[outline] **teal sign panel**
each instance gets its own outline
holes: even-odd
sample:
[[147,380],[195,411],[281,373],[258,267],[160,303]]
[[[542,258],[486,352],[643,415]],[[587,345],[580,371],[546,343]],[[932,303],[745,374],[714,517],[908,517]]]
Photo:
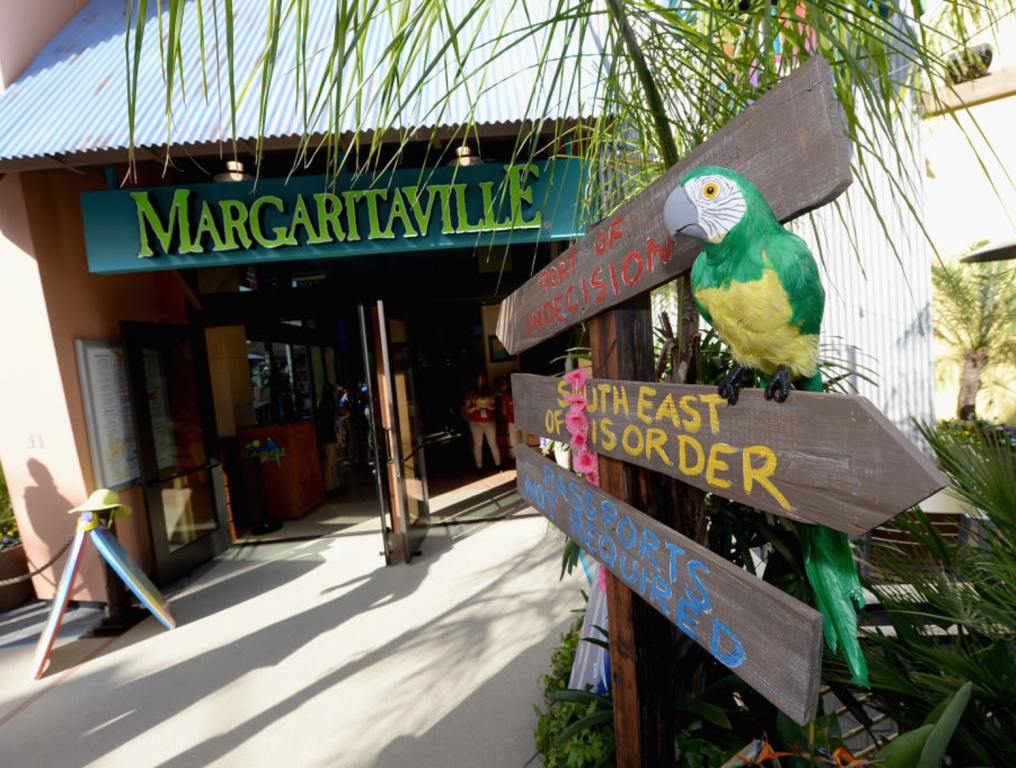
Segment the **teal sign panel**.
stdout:
[[577,157],[538,162],[395,170],[378,175],[296,176],[290,178],[88,192],[80,196],[90,272],[101,274],[330,258],[423,249],[449,249],[573,239],[585,233],[579,216],[585,165]]

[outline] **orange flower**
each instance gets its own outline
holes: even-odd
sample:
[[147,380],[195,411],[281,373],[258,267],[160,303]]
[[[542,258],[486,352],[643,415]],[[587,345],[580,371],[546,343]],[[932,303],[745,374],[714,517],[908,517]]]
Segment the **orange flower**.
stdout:
[[788,752],[779,752],[775,751],[769,742],[767,735],[764,734],[761,740],[756,739],[748,745],[748,749],[749,755],[738,753],[737,758],[742,760],[751,765],[761,765],[765,762],[780,758],[786,756],[793,756],[794,753]]

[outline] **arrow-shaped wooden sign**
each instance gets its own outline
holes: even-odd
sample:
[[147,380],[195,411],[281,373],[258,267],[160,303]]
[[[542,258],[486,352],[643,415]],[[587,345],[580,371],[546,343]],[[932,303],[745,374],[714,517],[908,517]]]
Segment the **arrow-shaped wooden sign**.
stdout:
[[721,165],[740,173],[754,183],[783,222],[831,201],[851,184],[850,147],[843,133],[840,109],[833,92],[832,72],[824,60],[816,56],[666,172],[646,190],[602,222],[502,302],[497,329],[498,338],[512,355],[525,350],[607,309],[687,272],[702,244],[688,237],[675,242],[666,230],[662,213],[664,201],[687,171],[705,165]]
[[[803,522],[818,523],[855,535],[869,531],[946,486],[948,478],[864,397],[795,391],[784,404],[765,400],[761,390],[744,389],[736,406],[729,406],[714,387],[592,379],[585,390],[591,451],[648,468],[745,504]],[[569,389],[564,379],[523,374],[512,375],[516,427],[525,432],[567,442],[570,437],[564,425]]]
[[816,705],[822,652],[822,617],[818,612],[741,569],[688,538],[549,461],[524,445],[517,448],[517,485],[520,495],[664,616],[796,722],[804,725],[813,717]]

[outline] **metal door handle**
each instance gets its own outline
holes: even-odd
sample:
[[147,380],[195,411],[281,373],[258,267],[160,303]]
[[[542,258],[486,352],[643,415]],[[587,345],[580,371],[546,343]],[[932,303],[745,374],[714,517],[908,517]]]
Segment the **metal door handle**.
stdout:
[[394,428],[386,427],[382,428],[385,433],[385,443],[387,455],[386,463],[391,464],[396,463],[396,455],[397,457],[395,442]]
[[221,465],[218,460],[214,459],[208,462],[172,475],[168,477],[160,477],[156,475],[150,478],[142,480],[142,484],[147,485],[169,482],[202,471],[211,471]]
[[415,446],[413,450],[410,454],[403,458],[403,461],[407,461],[422,449],[430,445],[442,444],[460,438],[462,434],[447,427],[444,430],[425,436],[421,442]]

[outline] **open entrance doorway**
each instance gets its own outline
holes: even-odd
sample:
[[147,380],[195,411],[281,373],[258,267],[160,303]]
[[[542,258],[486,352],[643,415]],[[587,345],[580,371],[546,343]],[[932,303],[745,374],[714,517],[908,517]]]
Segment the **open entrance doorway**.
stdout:
[[[381,550],[388,563],[409,562],[421,552],[430,526],[503,517],[523,508],[515,493],[506,407],[508,375],[518,368],[518,360],[489,362],[496,308],[473,301],[415,303],[399,298],[326,306],[309,301],[274,320],[257,311],[263,298],[252,289],[225,326],[206,324],[214,406],[220,417],[231,415],[236,425],[220,434],[230,485],[230,500],[239,539],[245,543],[335,535],[348,526],[378,520]],[[482,473],[475,466],[465,401],[478,372],[506,391],[490,401],[495,440],[481,445]],[[226,371],[231,363],[216,358],[216,350],[237,334],[243,345],[243,366],[231,386]],[[283,522],[281,531],[258,530],[269,519]]]
[[[478,301],[448,299],[418,303],[402,302],[398,314],[411,334],[405,347],[418,403],[419,441],[406,449],[419,453],[425,472],[430,527],[486,522],[519,513],[524,507],[515,490],[510,374],[521,369],[521,361],[504,353],[495,340],[497,305]],[[480,412],[470,412],[469,403],[479,400]],[[484,425],[472,423],[477,416],[483,416]],[[477,391],[479,377],[483,376],[482,393]]]
[[[190,321],[207,335],[215,414],[234,523],[243,542],[335,534],[352,524],[378,526],[380,551],[389,563],[407,562],[426,548],[426,532],[434,527],[484,522],[518,514],[525,508],[515,492],[509,425],[511,420],[510,374],[519,371],[552,373],[568,342],[545,344],[518,357],[509,356],[496,340],[497,298],[528,276],[531,256],[516,269],[500,271],[505,260],[491,256],[489,266],[472,250],[374,256],[336,261],[196,270],[192,283],[202,306],[191,308]],[[480,373],[489,389],[488,426],[476,431],[466,410],[467,398]],[[269,516],[283,520],[283,530],[257,537],[248,534]],[[479,431],[479,472],[475,461],[473,435]]]
[[[498,306],[474,301],[432,301],[416,303],[397,296],[334,309],[333,317],[289,317],[281,326],[292,340],[300,336],[317,339],[320,345],[298,355],[278,341],[247,341],[252,366],[270,370],[261,377],[271,391],[256,390],[254,405],[260,422],[267,424],[288,412],[291,417],[311,417],[299,412],[301,400],[320,410],[323,387],[334,385],[338,401],[338,491],[326,497],[326,503],[341,520],[349,519],[342,509],[351,505],[363,511],[368,496],[376,502],[377,518],[381,521],[382,549],[388,563],[409,562],[425,548],[425,537],[432,526],[478,523],[518,514],[525,508],[516,492],[511,434],[510,374],[521,369],[520,360],[501,354],[493,341]],[[488,381],[491,436],[480,441],[480,469],[476,466],[472,431],[465,403],[480,373]],[[309,385],[301,384],[300,359],[311,359]],[[247,326],[247,335],[265,338],[280,331]],[[261,353],[285,361],[286,365],[261,362]],[[276,401],[281,397],[298,402],[282,407]],[[315,374],[321,359],[329,370]],[[319,443],[324,440],[318,423]],[[274,383],[269,371],[276,369]]]
[[234,457],[230,474],[236,493],[231,495],[238,539],[242,544],[302,540],[347,535],[346,529],[356,526],[365,533],[371,528],[384,534],[379,552],[389,559],[389,524],[381,524],[390,503],[377,484],[378,467],[373,398],[376,382],[371,360],[364,357],[362,327],[356,306],[331,308],[311,302],[277,315],[261,311],[274,292],[252,280],[225,318],[211,317],[212,322],[228,321],[231,325],[206,327],[206,334],[238,335],[244,357],[242,371],[235,372],[236,386],[226,386],[222,375],[213,377],[217,413],[235,415],[234,437],[221,439],[222,450]]

